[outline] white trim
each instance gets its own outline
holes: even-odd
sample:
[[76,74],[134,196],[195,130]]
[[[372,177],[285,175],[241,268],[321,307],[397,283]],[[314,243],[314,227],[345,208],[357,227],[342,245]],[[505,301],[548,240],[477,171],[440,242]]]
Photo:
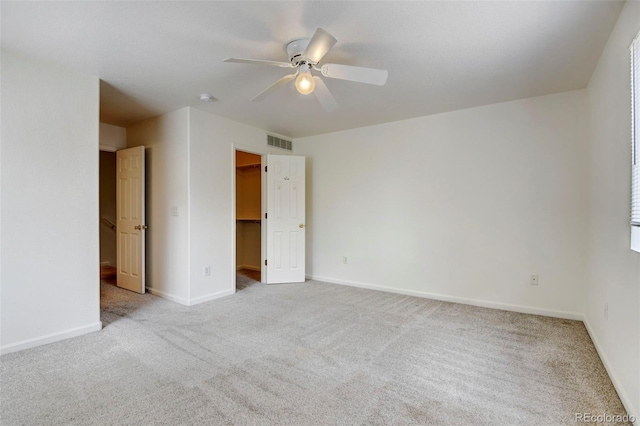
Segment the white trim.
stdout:
[[224,297],[232,295],[236,293],[235,286],[234,288],[213,293],[203,296],[192,299],[189,301],[188,305],[191,306],[206,302]]
[[640,32],[638,32],[634,38],[629,46],[630,51],[631,50],[636,42],[640,40]]
[[[267,174],[266,169],[268,152],[261,156],[261,221],[267,212]],[[267,222],[261,222],[261,256],[260,265],[264,264],[267,258]],[[263,283],[267,283],[267,269],[265,265],[265,268],[261,268],[261,277],[260,281]]]
[[191,108],[187,107],[186,111],[187,117],[187,191],[186,195],[187,199],[187,215],[186,219],[187,225],[187,272],[187,304],[191,297],[192,278],[191,269],[191,216],[192,218],[191,192],[192,188],[191,183],[191,132],[192,128],[191,121]]
[[631,226],[631,250],[638,252],[640,252],[640,226]]
[[174,302],[187,306],[189,305],[189,303],[188,299],[175,296],[156,289],[147,286],[145,291],[151,294],[168,300]]
[[100,266],[111,266],[111,262],[109,261],[101,261],[100,264]]
[[236,268],[236,270],[240,270],[242,269],[260,272],[261,271],[261,267],[260,266],[242,265],[237,265]]
[[640,173],[638,162],[640,158],[638,154],[638,149],[640,149],[640,136],[638,133],[640,114],[640,93],[637,92],[640,87],[640,81],[638,81],[640,63],[637,63],[640,47],[638,43],[640,39],[640,31],[634,38],[629,48],[630,54],[630,74],[631,114],[630,120],[631,126],[631,192],[630,218],[632,227],[631,238],[631,249],[640,253],[640,245],[638,241],[638,222],[640,222],[639,216],[638,205],[640,195],[639,180],[638,173]]
[[582,321],[584,317],[582,313],[552,310],[542,308],[511,304],[475,299],[411,290],[401,289],[371,284],[360,282],[336,279],[328,277],[309,275],[305,278],[318,281],[368,289],[419,297],[443,301],[508,311],[552,317]]
[[632,405],[631,400],[621,385],[619,380],[605,352],[587,318],[585,314],[583,322],[588,333],[605,368],[624,407],[629,415],[630,416],[634,416],[636,421],[632,424],[636,426],[640,425],[640,412]]
[[236,294],[235,285],[234,288],[213,293],[203,296],[192,299],[188,299],[175,296],[169,294],[159,290],[150,287],[146,287],[146,291],[151,294],[165,299],[185,306],[191,306],[227,296],[231,295]]
[[[236,194],[237,190],[236,187],[236,154],[237,148],[233,142],[231,145],[231,215],[231,253],[232,257],[231,262],[232,267],[236,265],[237,259],[236,253],[237,249],[237,234],[236,209]],[[233,269],[230,279],[231,288],[235,291],[236,289],[236,269]]]
[[102,322],[98,321],[98,322],[83,326],[55,333],[50,334],[40,337],[24,340],[16,343],[10,344],[0,347],[0,355],[16,352],[35,347],[83,335],[92,332],[102,330]]

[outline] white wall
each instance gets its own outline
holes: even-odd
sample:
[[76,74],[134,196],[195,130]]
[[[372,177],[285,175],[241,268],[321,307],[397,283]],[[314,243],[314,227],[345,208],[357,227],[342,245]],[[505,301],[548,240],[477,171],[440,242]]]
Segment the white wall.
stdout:
[[1,353],[11,352],[100,329],[99,306],[98,176],[99,106],[99,78],[75,73],[60,67],[33,61],[2,50],[1,72],[2,122],[1,195],[2,261],[1,282]]
[[[262,130],[190,108],[180,110],[144,121],[127,128],[127,146],[145,145],[147,158],[147,268],[147,288],[153,293],[186,305],[196,304],[235,293],[235,232],[235,212],[233,192],[235,176],[234,160],[235,148],[260,153],[267,153],[266,133]],[[178,206],[179,217],[171,216],[171,206]],[[211,266],[211,276],[204,276],[204,266]]]
[[[144,145],[146,158],[146,224],[150,227],[146,232],[146,285],[149,291],[183,304],[188,304],[189,298],[188,238],[189,220],[188,179],[189,175],[188,134],[188,107],[127,127],[127,147]],[[177,216],[172,215],[172,208],[177,208]]]
[[[307,180],[307,274],[317,279],[529,312],[581,318],[584,280],[586,183],[586,92],[581,90],[298,139],[294,143],[296,153],[309,156]],[[529,286],[530,274],[539,274],[540,286]],[[348,256],[348,264],[343,264],[343,256]]]
[[[265,131],[226,119],[195,109],[190,109],[190,199],[191,225],[190,238],[191,304],[199,303],[233,293],[235,288],[235,263],[232,255],[235,248],[235,234],[232,229],[235,222],[235,209],[233,201],[233,182],[235,178],[234,157],[234,147],[243,148],[259,153],[267,153],[266,136]],[[202,270],[208,265],[212,266],[211,276],[205,277]]]
[[[640,29],[640,2],[630,0],[625,6],[612,33],[588,86],[588,102],[592,135],[590,147],[589,180],[590,186],[589,226],[586,233],[589,248],[587,266],[585,321],[624,403],[630,414],[640,417],[640,254],[630,250],[630,229],[629,222],[630,200],[630,166],[631,162],[630,145],[630,82],[629,45]],[[608,321],[604,316],[604,305],[608,303]]]
[[114,151],[125,148],[127,147],[126,134],[126,128],[111,125],[104,123],[100,123],[99,130],[99,139],[100,149],[106,151]]

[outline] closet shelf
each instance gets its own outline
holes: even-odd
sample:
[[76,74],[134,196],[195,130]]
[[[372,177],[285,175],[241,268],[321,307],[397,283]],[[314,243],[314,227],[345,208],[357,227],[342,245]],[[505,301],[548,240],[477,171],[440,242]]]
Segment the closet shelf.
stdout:
[[250,164],[238,165],[237,164],[236,169],[253,168],[258,168],[262,165],[259,163],[255,163],[257,164]]
[[236,221],[251,222],[256,222],[260,223],[261,221],[261,219],[259,218],[236,218]]

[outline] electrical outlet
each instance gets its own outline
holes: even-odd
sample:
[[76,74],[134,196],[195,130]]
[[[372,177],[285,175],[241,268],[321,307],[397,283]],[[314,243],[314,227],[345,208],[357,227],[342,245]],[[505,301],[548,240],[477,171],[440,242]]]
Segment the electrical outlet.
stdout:
[[529,284],[534,286],[538,286],[539,282],[539,276],[537,275],[531,275]]
[[343,256],[343,264],[348,264],[348,260],[347,256]]
[[171,216],[178,217],[179,215],[179,211],[177,206],[172,206],[171,209]]
[[605,303],[604,308],[604,316],[605,320],[608,320],[608,303]]
[[210,276],[211,274],[211,266],[205,266],[203,272],[205,277],[206,276]]

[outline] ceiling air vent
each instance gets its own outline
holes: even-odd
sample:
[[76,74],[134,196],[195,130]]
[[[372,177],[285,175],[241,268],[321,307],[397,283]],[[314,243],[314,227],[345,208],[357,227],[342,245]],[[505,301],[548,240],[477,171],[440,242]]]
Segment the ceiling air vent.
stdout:
[[292,151],[292,141],[288,140],[282,139],[278,137],[270,135],[267,135],[267,145],[272,146]]

